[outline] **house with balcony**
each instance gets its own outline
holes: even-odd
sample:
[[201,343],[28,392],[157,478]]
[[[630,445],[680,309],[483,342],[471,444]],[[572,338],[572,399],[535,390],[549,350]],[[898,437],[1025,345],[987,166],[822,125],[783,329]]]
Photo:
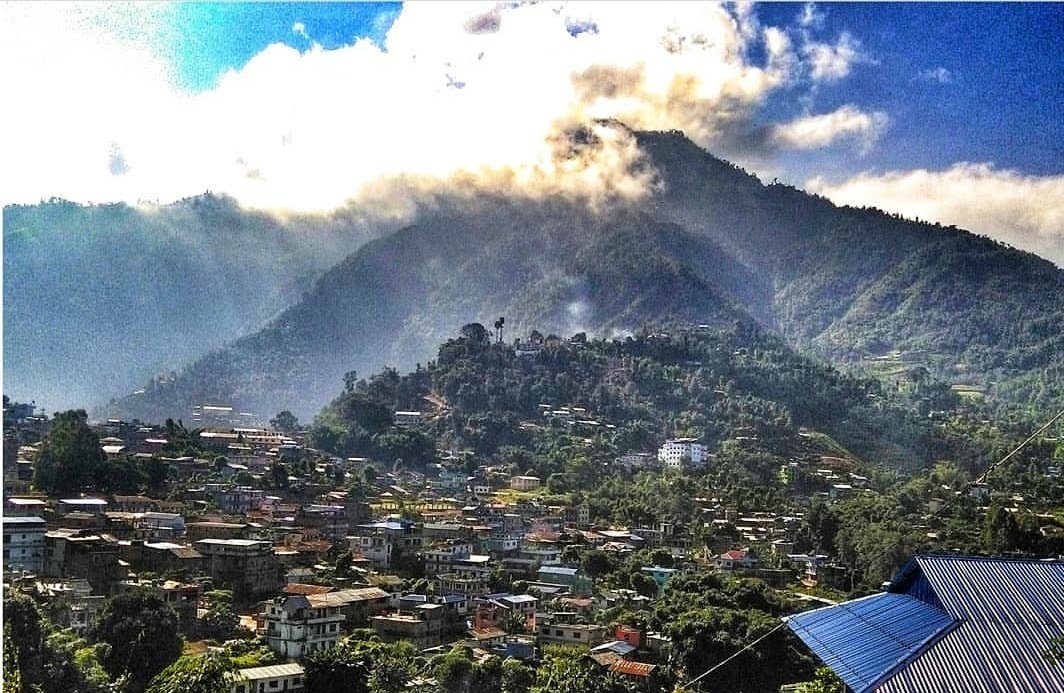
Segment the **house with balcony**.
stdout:
[[265,490],[244,486],[237,486],[222,492],[216,496],[216,501],[220,510],[224,513],[230,515],[244,515],[253,510],[258,510],[264,502],[266,495]]
[[421,539],[414,524],[403,520],[387,520],[376,522],[356,525],[351,536],[347,538],[351,550],[360,553],[372,562],[377,570],[386,570],[392,567],[394,557],[401,553],[413,553],[419,549]]
[[445,572],[450,572],[457,562],[468,558],[473,554],[474,548],[471,541],[454,539],[435,543],[427,548],[422,549],[421,554],[424,570],[427,575],[433,575]]
[[149,511],[139,514],[134,521],[134,527],[138,535],[144,538],[155,539],[173,539],[181,537],[185,532],[185,524],[184,517],[178,513]]
[[83,578],[91,585],[94,594],[110,594],[117,582],[125,578],[128,571],[119,561],[119,544],[108,537],[81,530],[57,529],[45,533],[43,576],[62,579]]
[[100,595],[94,596],[92,586],[83,577],[74,579],[57,581],[43,580],[37,581],[34,586],[35,599],[40,603],[55,625],[69,629],[81,637],[86,637],[95,625],[108,597]]
[[287,658],[298,658],[336,645],[340,637],[345,618],[339,606],[321,598],[329,595],[286,595],[274,598],[267,606],[264,616],[265,636],[270,649]]

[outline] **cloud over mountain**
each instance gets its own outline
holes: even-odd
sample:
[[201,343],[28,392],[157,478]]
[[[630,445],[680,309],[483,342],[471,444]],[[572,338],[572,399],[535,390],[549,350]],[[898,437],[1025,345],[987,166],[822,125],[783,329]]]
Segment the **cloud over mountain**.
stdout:
[[988,163],[959,163],[945,170],[935,171],[926,170],[894,171],[881,174],[865,173],[837,183],[830,183],[820,177],[807,181],[806,186],[840,204],[872,206],[913,217],[957,225],[1040,255],[1064,267],[1064,175],[1034,176],[1011,170],[998,169]]

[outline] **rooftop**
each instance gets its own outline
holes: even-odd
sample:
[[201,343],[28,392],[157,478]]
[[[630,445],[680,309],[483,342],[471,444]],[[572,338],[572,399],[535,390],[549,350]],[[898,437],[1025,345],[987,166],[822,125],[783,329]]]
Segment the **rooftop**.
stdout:
[[242,539],[203,539],[196,542],[196,544],[201,545],[231,546],[234,547],[249,547],[259,545],[269,545],[268,542],[258,540]]
[[35,516],[31,517],[12,517],[4,516],[2,519],[3,524],[8,525],[26,525],[43,526],[47,524],[44,519]]
[[578,568],[573,568],[561,566],[554,566],[547,565],[540,567],[538,572],[549,575],[553,575],[576,576],[578,572]]
[[955,689],[957,681],[964,681],[969,690],[1016,690],[1064,693],[1064,677],[1041,655],[1050,648],[1050,638],[1064,631],[1064,562],[957,556],[916,556],[896,575],[886,592],[785,618],[788,625],[856,693],[871,691],[890,693]]
[[610,671],[626,675],[645,677],[650,675],[656,667],[655,665],[619,659],[609,666]]
[[239,680],[255,681],[253,680],[296,676],[300,676],[304,674],[304,670],[303,666],[297,663],[291,663],[241,669],[235,672],[235,677]]
[[356,588],[339,590],[326,593],[310,594],[307,598],[311,606],[315,608],[330,607],[343,607],[357,602],[388,598],[389,594],[380,588],[374,587]]

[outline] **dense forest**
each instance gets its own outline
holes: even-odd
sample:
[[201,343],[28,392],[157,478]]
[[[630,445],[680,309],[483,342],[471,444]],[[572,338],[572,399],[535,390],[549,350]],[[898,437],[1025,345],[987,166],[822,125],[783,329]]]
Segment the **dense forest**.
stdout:
[[[366,379],[348,372],[343,392],[321,411],[311,427],[311,441],[336,456],[367,456],[387,465],[423,470],[436,459],[435,448],[470,451],[469,465],[488,463],[512,474],[535,474],[546,481],[548,503],[588,505],[593,515],[626,526],[653,526],[660,521],[701,528],[699,497],[716,497],[741,510],[790,508],[804,514],[803,549],[823,550],[860,570],[854,580],[875,587],[915,551],[952,549],[1036,555],[1060,553],[1063,533],[1041,533],[1045,518],[993,508],[982,522],[976,499],[962,498],[952,513],[928,525],[928,503],[946,501],[1035,427],[1027,417],[989,421],[984,405],[958,398],[944,382],[926,380],[917,388],[886,389],[877,379],[858,379],[794,353],[776,337],[759,330],[723,330],[677,325],[621,339],[591,340],[581,333],[565,339],[537,334],[507,343],[477,323],[440,346],[436,359],[404,376],[389,368]],[[1064,457],[1064,446],[1049,440],[1031,445],[993,480],[999,490],[1020,489],[1052,507],[1064,502],[1063,489],[1045,474]],[[696,437],[714,453],[709,464],[675,473],[627,468],[617,460],[629,452],[653,452],[665,437]],[[843,461],[846,468],[869,479],[868,491],[836,505],[793,500],[824,497],[830,485],[812,472],[824,456]],[[396,426],[394,410],[423,410],[426,416],[418,426]],[[796,464],[798,474],[781,473]]]

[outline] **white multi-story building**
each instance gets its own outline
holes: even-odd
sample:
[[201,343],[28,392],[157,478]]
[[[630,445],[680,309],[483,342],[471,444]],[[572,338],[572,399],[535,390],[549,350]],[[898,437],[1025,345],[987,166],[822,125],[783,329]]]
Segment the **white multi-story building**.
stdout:
[[46,527],[46,521],[39,517],[3,517],[3,570],[12,572],[25,571],[38,575],[43,571]]
[[680,438],[666,441],[658,450],[658,459],[664,466],[672,468],[681,468],[685,463],[696,464],[702,464],[707,459],[707,447],[697,442],[696,438]]
[[421,551],[425,573],[431,575],[443,572],[449,572],[452,566],[458,561],[469,558],[473,553],[473,546],[471,542],[459,540],[444,541]]
[[338,606],[328,599],[318,599],[329,595],[291,595],[276,598],[268,604],[265,616],[266,638],[271,649],[285,657],[296,658],[321,650],[333,647],[337,644],[345,618]]

